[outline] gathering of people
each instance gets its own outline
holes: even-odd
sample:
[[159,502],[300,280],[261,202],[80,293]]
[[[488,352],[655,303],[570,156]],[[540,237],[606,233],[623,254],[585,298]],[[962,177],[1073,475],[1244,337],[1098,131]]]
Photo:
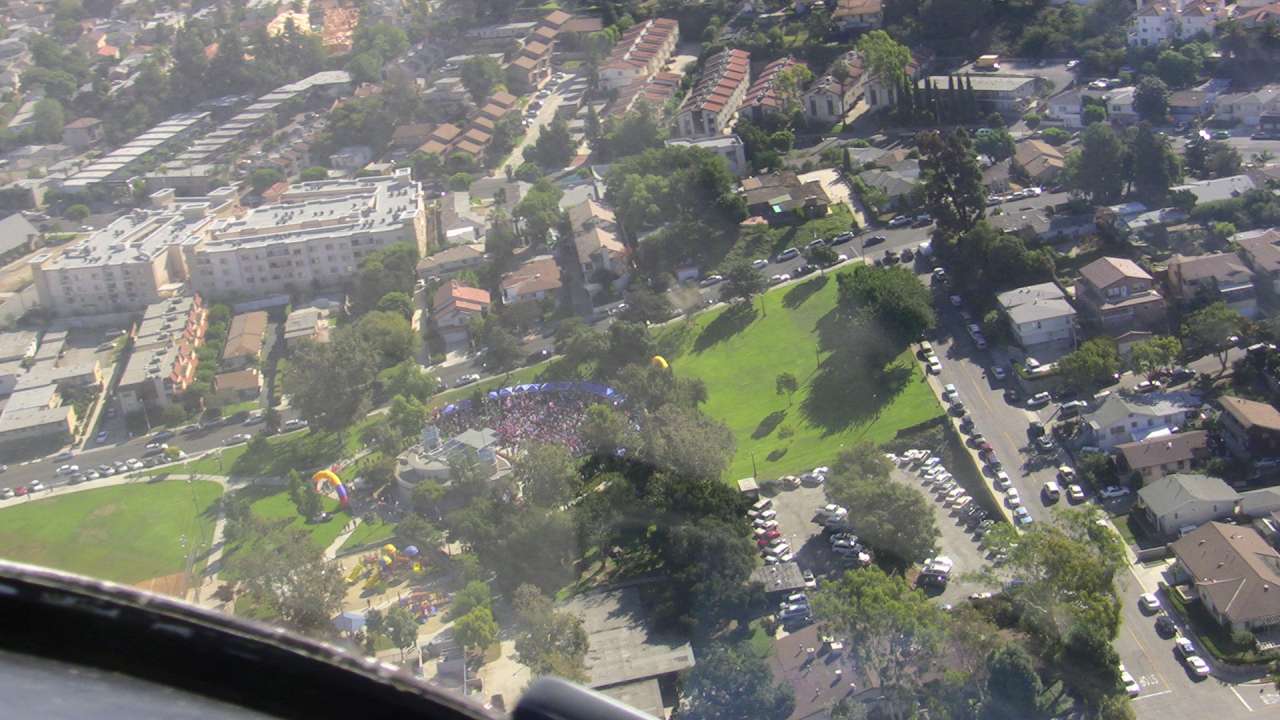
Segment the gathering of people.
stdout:
[[486,427],[493,429],[498,434],[502,446],[516,451],[531,443],[546,443],[562,445],[575,455],[585,451],[580,429],[588,407],[602,400],[596,394],[572,390],[484,396],[478,403],[469,401],[450,406],[437,412],[434,422],[445,435],[454,435],[469,428]]

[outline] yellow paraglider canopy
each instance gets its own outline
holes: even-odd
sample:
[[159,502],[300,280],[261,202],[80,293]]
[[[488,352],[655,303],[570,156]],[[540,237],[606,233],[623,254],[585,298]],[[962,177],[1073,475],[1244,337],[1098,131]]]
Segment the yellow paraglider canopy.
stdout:
[[651,366],[665,370],[669,368],[669,364],[665,358],[659,355],[654,355],[651,360]]

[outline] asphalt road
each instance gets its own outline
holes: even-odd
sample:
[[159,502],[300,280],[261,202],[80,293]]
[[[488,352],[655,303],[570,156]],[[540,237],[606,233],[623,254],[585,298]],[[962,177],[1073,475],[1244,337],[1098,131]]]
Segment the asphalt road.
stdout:
[[[59,461],[48,458],[17,465],[11,465],[7,472],[0,474],[0,487],[16,487],[29,484],[35,480],[40,480],[47,486],[66,484],[65,478],[55,474],[56,468],[65,463],[77,464],[83,472],[100,464],[127,460],[133,458],[143,458],[146,444],[151,441],[149,437],[137,437],[121,443],[97,447],[90,440],[90,447],[70,460]],[[166,442],[177,447],[191,455],[222,447],[228,438],[237,433],[255,434],[264,428],[261,424],[249,426],[233,423],[178,436]],[[290,419],[288,413],[281,419]]]
[[[1238,718],[1275,717],[1280,710],[1280,692],[1266,679],[1232,684],[1215,677],[1199,679],[1190,674],[1175,653],[1172,638],[1161,638],[1155,630],[1155,615],[1147,615],[1138,607],[1137,598],[1151,587],[1146,589],[1131,569],[1121,580],[1122,624],[1114,646],[1123,664],[1142,688],[1133,702],[1139,718],[1167,720],[1233,720]],[[1213,665],[1211,658],[1201,652],[1203,657]],[[1219,668],[1213,667],[1214,675],[1219,674]]]

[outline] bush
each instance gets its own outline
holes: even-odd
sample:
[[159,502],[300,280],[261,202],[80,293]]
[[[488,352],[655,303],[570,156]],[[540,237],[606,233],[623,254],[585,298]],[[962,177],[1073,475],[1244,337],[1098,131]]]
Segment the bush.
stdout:
[[449,178],[449,186],[452,191],[466,191],[473,181],[472,175],[464,172],[460,172],[453,175]]
[[76,222],[82,221],[89,216],[91,212],[89,207],[84,204],[78,203],[68,207],[64,215],[69,219]]
[[1058,146],[1063,144],[1069,140],[1071,136],[1069,132],[1061,128],[1052,127],[1054,128],[1047,128],[1041,132],[1041,137],[1043,141],[1053,146]]
[[1023,120],[1027,125],[1028,127],[1033,128],[1037,127],[1041,121],[1041,117],[1039,114],[1032,112],[1028,112],[1023,116]]

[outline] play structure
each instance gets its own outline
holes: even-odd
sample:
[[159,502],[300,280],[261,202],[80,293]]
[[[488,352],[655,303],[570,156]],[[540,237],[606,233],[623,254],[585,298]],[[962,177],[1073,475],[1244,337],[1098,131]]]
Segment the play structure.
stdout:
[[414,574],[421,574],[425,571],[420,558],[420,551],[416,546],[410,545],[401,550],[391,543],[387,543],[375,552],[363,556],[360,563],[347,576],[347,582],[353,584],[365,578],[365,590],[369,589],[381,582],[393,579],[404,572],[410,572]]
[[349,503],[349,498],[347,490],[337,475],[331,470],[325,469],[315,473],[312,478],[316,491],[321,492],[326,484],[333,488],[339,499],[340,503],[343,508],[347,508]]
[[400,600],[400,606],[405,608],[415,615],[419,623],[424,623],[430,618],[441,612],[447,601],[446,597],[438,593],[425,591],[418,591],[410,594]]

